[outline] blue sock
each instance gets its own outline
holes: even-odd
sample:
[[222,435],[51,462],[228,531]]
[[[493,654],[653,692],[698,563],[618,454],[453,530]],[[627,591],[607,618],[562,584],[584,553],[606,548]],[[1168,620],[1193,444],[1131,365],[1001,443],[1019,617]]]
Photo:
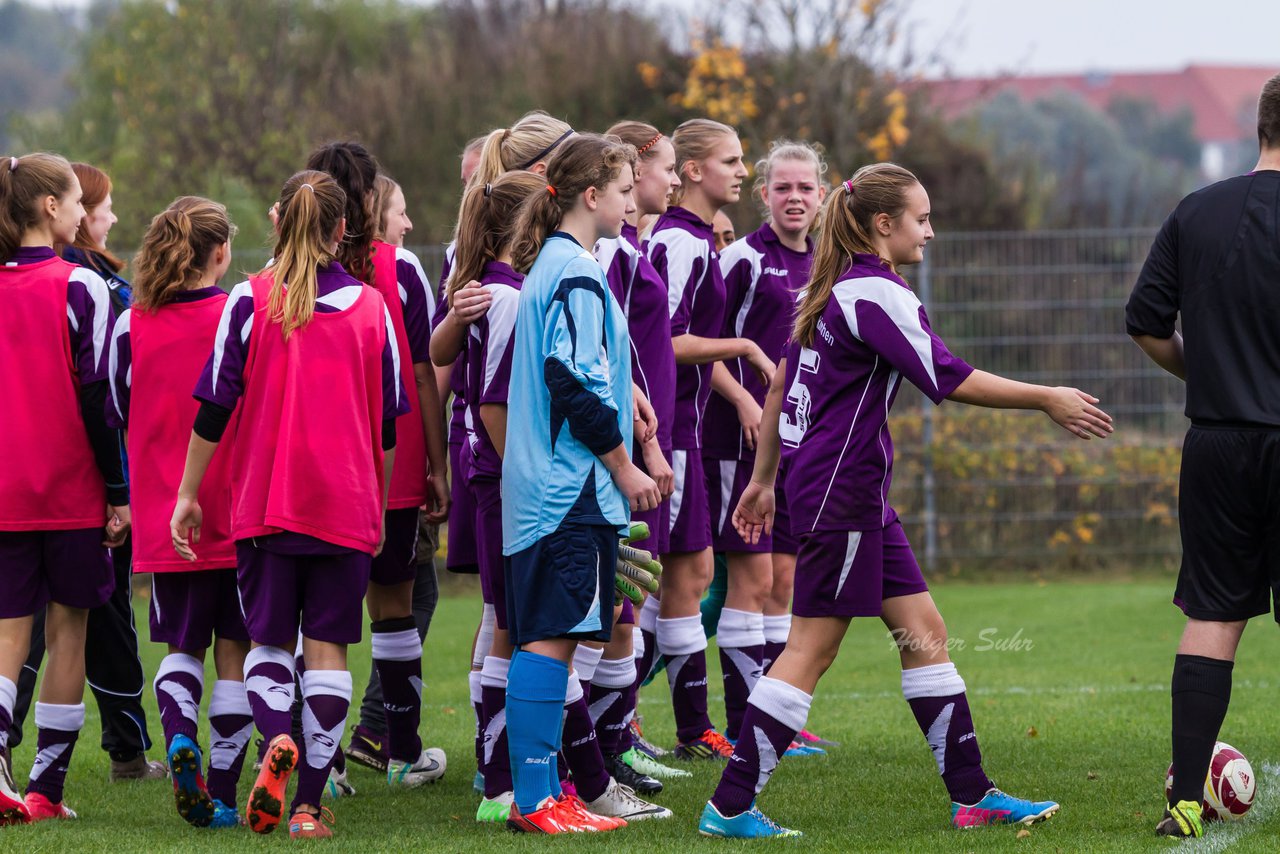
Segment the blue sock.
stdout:
[[556,659],[520,650],[513,657],[508,673],[507,696],[507,732],[515,800],[520,813],[532,812],[548,797],[558,797],[559,783],[551,784],[550,779],[557,776],[556,762],[569,674],[569,665]]

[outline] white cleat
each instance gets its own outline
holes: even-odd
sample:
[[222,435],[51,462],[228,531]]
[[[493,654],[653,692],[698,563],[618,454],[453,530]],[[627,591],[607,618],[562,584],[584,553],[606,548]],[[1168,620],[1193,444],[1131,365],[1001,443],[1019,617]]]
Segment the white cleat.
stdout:
[[609,786],[599,798],[585,803],[588,810],[599,815],[623,819],[629,822],[652,819],[666,819],[674,816],[670,809],[646,801],[637,796],[633,790],[611,778]]

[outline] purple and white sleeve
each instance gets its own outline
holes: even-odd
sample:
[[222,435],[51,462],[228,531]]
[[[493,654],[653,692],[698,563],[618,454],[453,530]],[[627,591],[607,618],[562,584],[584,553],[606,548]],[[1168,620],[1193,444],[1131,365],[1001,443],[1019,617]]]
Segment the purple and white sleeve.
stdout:
[[410,405],[401,375],[399,351],[394,326],[389,312],[384,305],[384,318],[387,333],[382,356],[383,410],[383,420],[390,421],[411,411]]
[[193,393],[195,398],[230,410],[234,409],[244,390],[243,376],[247,361],[254,314],[254,303],[251,285],[247,281],[239,284],[233,289],[226,303],[216,331],[213,350]]
[[870,276],[838,282],[833,292],[852,334],[881,356],[936,404],[940,403],[958,387],[975,369],[952,354],[944,343],[931,329],[923,306],[910,290],[887,278]]
[[488,334],[483,359],[484,374],[479,403],[506,403],[509,392],[513,350],[512,346],[519,303],[519,291],[502,285],[492,285],[488,288],[494,297],[486,317]]
[[67,310],[71,350],[80,384],[85,385],[107,379],[106,353],[113,326],[109,287],[98,274],[86,268],[78,267],[70,274],[67,293]]
[[127,429],[128,423],[131,386],[131,342],[130,329],[132,313],[131,309],[127,309],[116,319],[108,353],[108,367],[109,399],[106,410],[106,419],[109,426],[118,429]]
[[431,332],[433,327],[432,319],[436,308],[436,297],[418,258],[411,252],[398,248],[396,252],[396,273],[404,320],[408,346],[413,363],[430,363],[429,349]]

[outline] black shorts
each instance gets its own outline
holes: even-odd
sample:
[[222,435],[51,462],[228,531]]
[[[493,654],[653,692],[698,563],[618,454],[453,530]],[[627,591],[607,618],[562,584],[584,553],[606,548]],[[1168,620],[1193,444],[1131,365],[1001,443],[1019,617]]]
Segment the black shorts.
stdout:
[[1238,621],[1269,612],[1280,588],[1280,431],[1267,429],[1225,429],[1192,426],[1186,435],[1183,450],[1179,498],[1179,524],[1184,554],[1173,600],[1189,618],[1208,621]]
[[619,534],[613,526],[566,524],[527,548],[505,558],[507,622],[511,642],[515,645],[556,638],[608,641],[612,633],[615,576]]

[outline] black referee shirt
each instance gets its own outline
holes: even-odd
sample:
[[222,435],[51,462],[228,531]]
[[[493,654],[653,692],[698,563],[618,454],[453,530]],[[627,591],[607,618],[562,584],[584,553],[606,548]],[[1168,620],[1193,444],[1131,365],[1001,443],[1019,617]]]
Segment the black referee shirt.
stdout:
[[1187,395],[1185,414],[1194,422],[1221,422],[1280,427],[1280,171],[1267,170],[1221,181],[1185,197],[1165,222],[1155,240],[1125,309],[1128,334],[1170,338],[1179,314],[1184,342]]

